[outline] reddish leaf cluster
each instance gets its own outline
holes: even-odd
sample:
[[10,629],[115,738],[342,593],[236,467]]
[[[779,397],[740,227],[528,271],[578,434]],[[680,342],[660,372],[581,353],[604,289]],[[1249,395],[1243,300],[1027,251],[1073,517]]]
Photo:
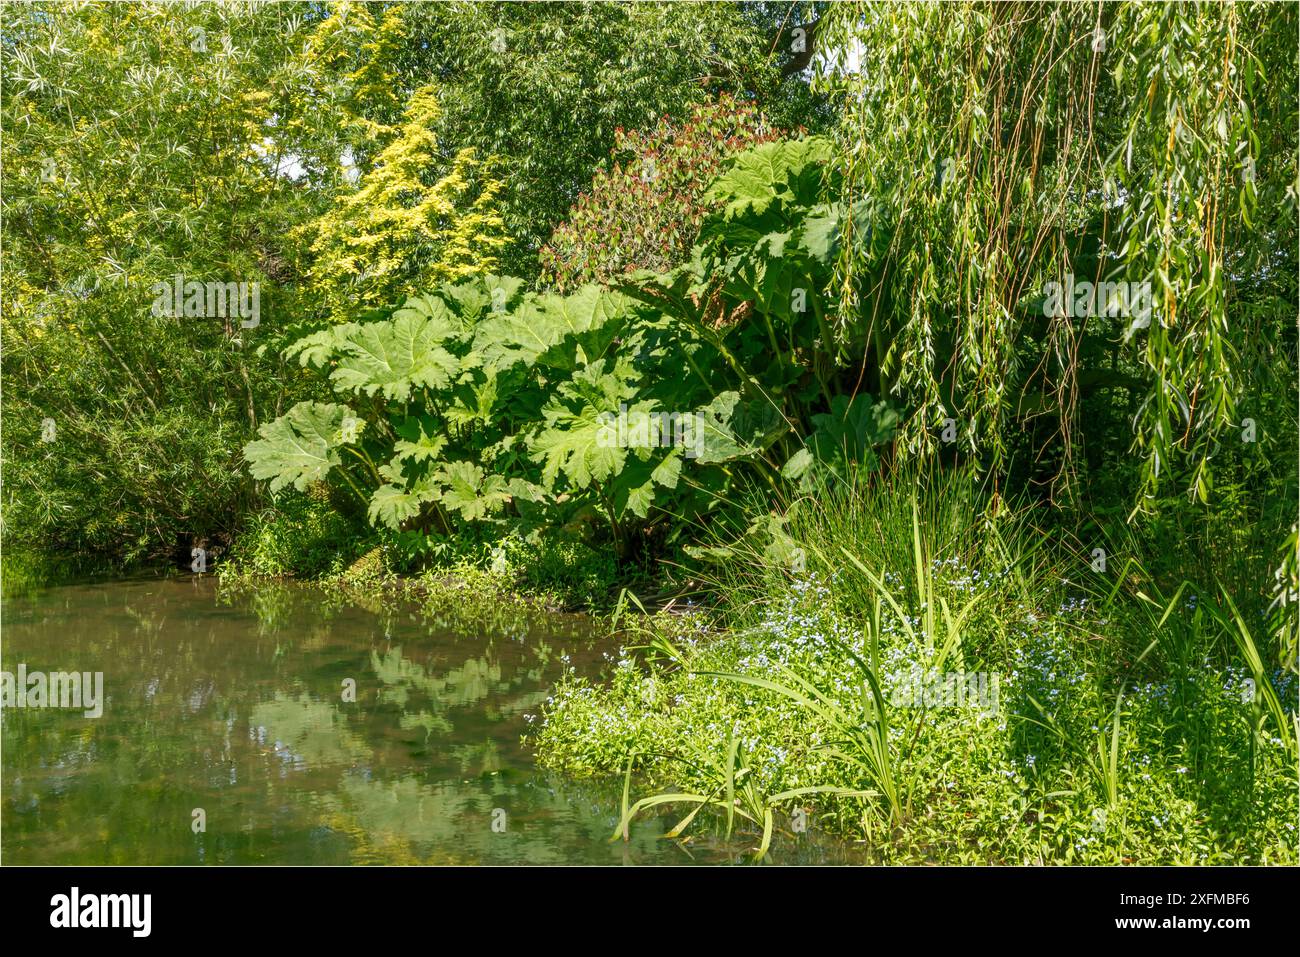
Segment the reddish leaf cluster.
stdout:
[[689,117],[678,124],[665,115],[649,130],[628,132],[618,127],[609,164],[598,170],[590,187],[572,207],[567,221],[556,229],[539,254],[543,280],[563,291],[588,282],[610,282],[625,273],[641,269],[666,270],[682,260],[695,241],[705,209],[699,199],[728,156],[743,149],[780,138],[785,132],[773,129],[754,105],[726,95],[694,107]]

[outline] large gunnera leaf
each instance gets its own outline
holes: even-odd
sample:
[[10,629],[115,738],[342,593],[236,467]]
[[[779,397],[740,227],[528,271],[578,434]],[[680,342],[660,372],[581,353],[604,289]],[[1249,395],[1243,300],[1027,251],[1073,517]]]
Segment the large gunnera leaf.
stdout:
[[584,489],[593,481],[602,482],[621,471],[628,452],[606,437],[612,434],[606,415],[589,404],[575,411],[560,407],[546,409],[546,426],[531,443],[533,458],[543,464],[542,478],[546,487],[554,492],[561,471],[567,476],[574,488]]
[[[621,471],[627,456],[627,449],[619,439],[616,423],[621,406],[635,395],[635,372],[627,361],[620,361],[607,373],[604,362],[597,362],[574,375],[573,379],[560,385],[555,396],[543,411],[545,426],[531,439],[530,448],[533,459],[542,463],[543,485],[554,493],[561,472],[567,477],[574,488],[584,489],[594,481],[604,482]],[[653,411],[653,403],[642,402],[632,405],[626,414],[639,415]]]
[[520,479],[509,480],[498,474],[486,474],[482,468],[470,462],[448,462],[433,475],[433,481],[441,486],[440,500],[445,509],[458,511],[464,520],[478,520],[498,512],[515,497],[536,500],[541,496],[541,490]]
[[568,371],[599,358],[619,330],[629,305],[625,296],[603,291],[598,286],[585,286],[568,297],[549,294],[528,297],[513,311],[490,314],[480,323],[474,341],[474,353],[486,370],[501,371],[520,363],[529,366],[538,363]]
[[875,448],[888,442],[893,436],[899,417],[898,411],[886,400],[874,402],[869,394],[861,393],[853,397],[842,395],[833,398],[830,411],[811,416],[816,430],[807,440],[805,447],[790,458],[782,469],[783,476],[805,492],[814,490],[828,472],[845,476],[854,467],[873,468],[879,463]]
[[406,401],[415,388],[446,389],[459,366],[458,360],[442,346],[455,332],[449,320],[441,316],[424,313],[417,306],[399,311],[391,320],[367,323],[359,326],[335,346],[340,357],[331,378],[339,388],[370,395],[380,392],[388,399]]
[[395,530],[400,529],[403,522],[419,514],[423,504],[437,498],[438,491],[431,483],[421,482],[409,490],[397,485],[389,484],[382,485],[373,493],[367,512],[371,524],[379,524]]
[[819,461],[841,468],[849,462],[870,462],[874,460],[873,447],[883,444],[891,438],[899,417],[897,412],[886,399],[875,403],[869,394],[861,393],[851,398],[842,394],[833,398],[830,411],[812,416],[816,431],[810,438],[809,444],[813,453]]
[[437,290],[437,294],[462,321],[471,326],[491,313],[503,313],[515,309],[524,290],[524,281],[515,277],[486,274],[463,282],[443,285]]
[[642,519],[646,519],[657,495],[657,485],[670,490],[676,488],[681,473],[683,457],[682,449],[674,447],[667,449],[654,449],[647,452],[650,457],[649,461],[629,462],[613,483],[612,494],[615,509],[620,515],[628,511]]
[[346,342],[348,337],[356,332],[359,327],[357,323],[346,323],[319,331],[298,340],[284,350],[285,358],[297,356],[302,366],[324,367],[333,359],[341,343]]
[[393,462],[399,465],[409,460],[417,463],[437,461],[449,440],[447,434],[433,416],[410,416],[393,424],[394,430],[399,437],[394,446],[394,455]]
[[728,391],[720,394],[695,413],[695,434],[689,455],[700,464],[713,464],[757,454],[766,450],[788,427],[781,413],[770,403],[760,399],[742,403],[739,393]]
[[704,194],[703,201],[707,204],[721,204],[722,217],[729,220],[752,214],[761,215],[779,198],[805,203],[813,201],[820,187],[822,168],[835,155],[830,141],[815,136],[800,140],[782,140],[769,143],[744,151],[733,158],[728,169],[715,179]]
[[345,405],[310,402],[301,402],[292,407],[286,414],[259,428],[259,439],[249,443],[243,450],[254,478],[271,480],[271,491],[276,492],[290,483],[301,492],[310,484],[324,478],[331,468],[341,464],[337,449],[346,444],[343,433],[344,419],[353,416],[352,410]]

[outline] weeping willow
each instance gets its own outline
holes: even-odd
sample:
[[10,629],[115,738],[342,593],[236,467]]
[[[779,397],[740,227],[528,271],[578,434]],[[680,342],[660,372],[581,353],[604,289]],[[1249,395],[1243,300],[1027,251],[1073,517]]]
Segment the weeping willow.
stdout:
[[[1291,4],[1037,3],[853,3],[833,4],[817,28],[820,67],[814,83],[838,105],[845,181],[851,194],[883,201],[892,240],[874,260],[844,236],[833,286],[836,326],[846,343],[865,329],[873,347],[860,357],[863,384],[902,397],[914,412],[904,426],[902,447],[920,457],[941,447],[941,425],[955,426],[961,448],[997,479],[1005,471],[1012,439],[1032,432],[1037,456],[1052,456],[1052,492],[1072,496],[1079,472],[1085,397],[1111,392],[1128,417],[1139,509],[1171,481],[1203,502],[1211,495],[1211,463],[1219,446],[1241,432],[1243,402],[1282,343],[1295,344],[1297,8]],[[1148,315],[1044,308],[1048,282],[1121,283],[1150,292]],[[1294,354],[1286,383],[1294,407]]]

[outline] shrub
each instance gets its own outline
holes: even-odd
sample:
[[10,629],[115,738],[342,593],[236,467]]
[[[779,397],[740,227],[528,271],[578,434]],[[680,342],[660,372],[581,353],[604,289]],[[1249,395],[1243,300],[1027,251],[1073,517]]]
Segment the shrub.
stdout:
[[263,510],[252,517],[248,527],[236,539],[231,550],[228,568],[223,568],[223,573],[235,577],[309,577],[342,572],[366,551],[374,535],[338,511],[318,485],[310,494],[292,493],[281,497],[276,507]]
[[[874,447],[888,443],[896,415],[888,404],[851,391],[854,374],[830,355],[820,292],[828,280],[839,221],[852,216],[866,226],[874,213],[869,203],[844,201],[822,171],[834,154],[826,139],[768,142],[734,158],[705,194],[711,211],[689,262],[666,273],[640,273],[618,291],[587,284],[569,295],[525,292],[519,279],[487,275],[411,297],[403,307],[321,330],[294,343],[285,354],[326,373],[341,402],[302,402],[259,430],[259,438],[244,449],[254,477],[271,480],[271,492],[329,479],[350,491],[378,527],[445,535],[470,524],[593,526],[624,562],[679,534],[681,518],[696,519],[715,510],[740,473],[803,481],[815,470],[875,464]],[[863,241],[880,245],[882,236],[864,228]]]
[[564,291],[586,283],[613,283],[634,270],[666,271],[687,257],[708,208],[703,195],[729,156],[780,137],[754,105],[724,95],[716,100],[695,106],[687,119],[679,123],[664,117],[650,130],[630,132],[618,128],[609,162],[596,172],[590,188],[584,192],[539,253],[543,280]]

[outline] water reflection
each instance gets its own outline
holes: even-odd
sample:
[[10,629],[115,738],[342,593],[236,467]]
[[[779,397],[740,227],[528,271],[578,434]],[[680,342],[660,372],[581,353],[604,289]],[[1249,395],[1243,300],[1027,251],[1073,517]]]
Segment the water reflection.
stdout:
[[[608,843],[619,799],[619,782],[575,782],[538,771],[520,742],[527,714],[536,712],[564,666],[595,674],[610,646],[590,639],[580,619],[528,617],[516,609],[473,628],[424,615],[416,607],[396,601],[352,601],[297,585],[220,593],[210,578],[131,581],[50,588],[19,594],[4,602],[4,669],[104,671],[104,716],[88,720],[76,712],[5,709],[3,716],[3,852],[6,863],[85,864],[284,863],[325,864],[510,863],[690,863],[682,848],[660,839],[665,821],[640,821],[627,845]],[[786,860],[827,860],[827,850],[809,845],[789,852]],[[734,847],[695,852],[702,861],[733,860],[745,849]],[[195,809],[201,809],[207,829],[194,833]]]

